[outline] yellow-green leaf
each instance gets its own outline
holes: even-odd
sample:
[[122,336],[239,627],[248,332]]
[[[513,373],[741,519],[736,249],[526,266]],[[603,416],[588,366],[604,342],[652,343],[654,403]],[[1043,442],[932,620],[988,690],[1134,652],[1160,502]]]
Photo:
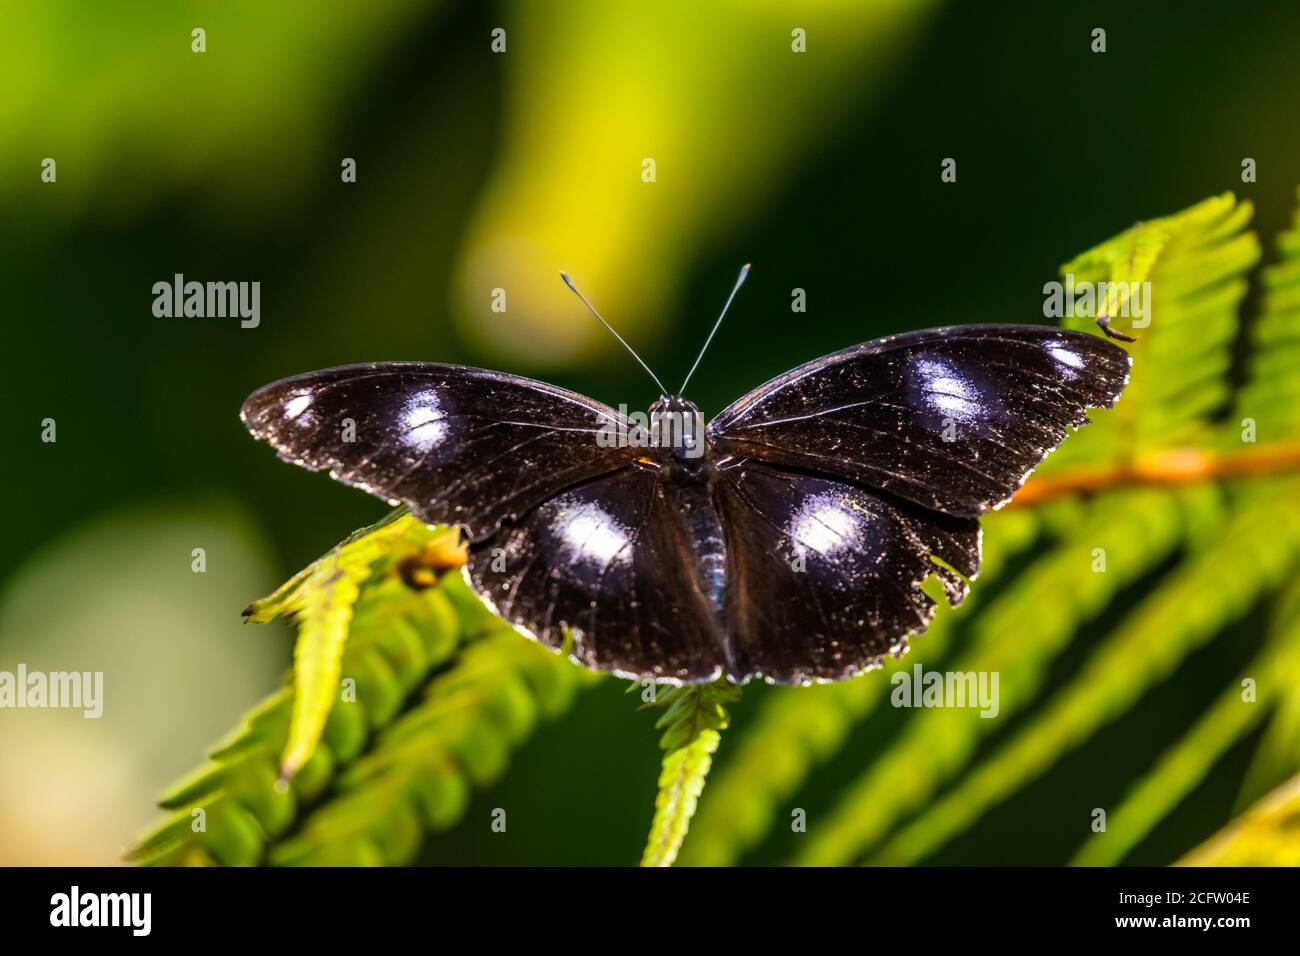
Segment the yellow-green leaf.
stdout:
[[1300,774],[1259,802],[1240,818],[1179,861],[1180,866],[1300,866]]
[[312,757],[339,688],[340,665],[354,606],[360,592],[359,582],[369,575],[369,564],[339,564],[319,581],[308,580],[299,616],[299,632],[294,655],[295,697],[288,740],[281,761],[281,780],[292,776]]
[[701,730],[688,744],[665,754],[659,779],[654,818],[641,863],[642,866],[671,866],[685,837],[721,737],[717,730]]
[[641,862],[641,866],[672,866],[683,843],[720,740],[720,731],[728,727],[729,717],[724,705],[739,699],[740,689],[723,679],[708,685],[689,685],[670,689],[649,706],[664,708],[665,712],[655,725],[664,732],[659,743],[665,753],[659,778],[654,817]]

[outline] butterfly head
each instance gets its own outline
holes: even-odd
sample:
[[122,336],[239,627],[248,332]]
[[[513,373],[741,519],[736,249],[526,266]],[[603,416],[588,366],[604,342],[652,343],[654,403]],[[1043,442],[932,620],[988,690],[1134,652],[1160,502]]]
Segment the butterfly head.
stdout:
[[705,432],[703,416],[696,405],[680,395],[664,395],[649,407],[649,418],[653,444],[660,450],[662,455],[679,463],[695,462],[703,457],[705,449]]

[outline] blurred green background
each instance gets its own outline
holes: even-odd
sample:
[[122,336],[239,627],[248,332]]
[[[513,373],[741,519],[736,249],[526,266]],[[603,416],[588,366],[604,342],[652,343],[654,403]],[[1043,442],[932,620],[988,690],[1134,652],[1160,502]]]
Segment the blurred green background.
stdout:
[[[0,712],[0,863],[116,863],[129,836],[154,817],[151,798],[278,681],[290,658],[288,629],[242,627],[239,610],[387,506],[283,463],[244,432],[236,413],[247,393],[276,378],[331,365],[388,358],[458,362],[541,376],[609,403],[645,407],[655,389],[558,282],[563,267],[667,383],[681,381],[743,261],[755,268],[691,387],[706,415],[793,364],[890,332],[965,322],[1041,322],[1042,286],[1065,259],[1132,224],[1228,189],[1256,203],[1255,226],[1268,237],[1288,222],[1300,163],[1294,92],[1300,77],[1300,20],[1291,4],[1088,3],[777,2],[255,3],[131,5],[0,2],[0,281],[6,533],[0,541],[0,669],[104,670],[107,712],[99,722],[61,711]],[[651,717],[607,680],[521,751],[504,781],[475,797],[464,826],[429,842],[426,861],[487,864],[625,864],[639,857],[659,765]],[[1065,862],[1079,841],[1043,811],[1093,780],[1129,781],[1250,656],[1259,622],[1245,621],[1187,660],[1177,678],[932,857],[931,862]],[[1129,862],[1166,862],[1228,819],[1253,738],[1129,856]],[[155,319],[151,286],[178,273],[197,280],[261,281],[261,327],[241,330],[236,319]],[[885,709],[867,720],[798,798],[814,819],[910,712]],[[776,834],[745,862],[780,862],[797,836]],[[751,686],[732,716],[739,727],[767,695],[789,691]],[[493,834],[486,823],[492,807],[513,807],[509,834]],[[958,159],[958,183],[940,183],[942,158]],[[793,288],[806,289],[808,314],[790,314]],[[1093,27],[1107,29],[1107,53],[1089,52]],[[1239,181],[1245,156],[1258,160],[1259,182]],[[207,573],[191,573],[191,548],[207,549]],[[358,182],[339,182],[343,158],[356,158]],[[807,54],[791,53],[792,28],[807,30]],[[44,418],[57,420],[57,444],[38,440]],[[43,158],[57,160],[57,183],[40,181]],[[206,29],[207,53],[191,52],[193,28]],[[489,310],[496,287],[507,290],[507,312]],[[506,53],[489,49],[495,27],[506,29]],[[642,181],[643,159],[655,159],[656,182]],[[1054,664],[1054,682],[1070,672],[1069,653]]]

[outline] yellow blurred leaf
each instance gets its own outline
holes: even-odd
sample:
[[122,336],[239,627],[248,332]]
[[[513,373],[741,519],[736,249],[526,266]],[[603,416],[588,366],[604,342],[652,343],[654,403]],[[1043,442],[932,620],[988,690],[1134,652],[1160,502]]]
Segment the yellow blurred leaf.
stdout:
[[[461,253],[454,306],[470,338],[516,362],[557,365],[572,361],[594,345],[607,346],[599,330],[559,281],[558,271],[567,269],[584,292],[636,346],[664,326],[689,263],[757,211],[773,184],[868,96],[881,90],[935,4],[932,0],[823,0],[819,3],[662,0],[656,3],[586,0],[555,5],[520,2],[510,7],[508,52],[500,56],[508,77],[502,161],[480,204]],[[807,52],[796,52],[795,29],[804,31]]]

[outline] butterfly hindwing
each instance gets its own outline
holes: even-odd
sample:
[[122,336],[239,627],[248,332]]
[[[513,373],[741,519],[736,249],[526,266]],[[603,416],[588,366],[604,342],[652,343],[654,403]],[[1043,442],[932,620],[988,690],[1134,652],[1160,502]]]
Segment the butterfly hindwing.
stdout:
[[725,645],[708,585],[700,576],[700,555],[687,532],[681,500],[660,479],[656,469],[632,467],[583,484],[540,504],[488,542],[471,549],[469,573],[472,584],[504,619],[556,650],[571,636],[573,656],[588,667],[630,676],[687,681],[712,680],[721,672]]
[[729,584],[726,607],[739,681],[757,673],[776,683],[798,683],[845,678],[878,663],[885,654],[901,654],[909,634],[924,632],[934,614],[934,603],[920,588],[928,576],[936,574],[951,604],[960,603],[967,587],[959,575],[974,577],[980,564],[980,529],[977,519],[947,516],[840,481],[780,470],[752,461],[720,469],[719,494],[729,553]]
[[709,425],[708,434],[718,457],[749,458],[847,480],[953,515],[976,516],[1009,500],[1035,466],[1074,429],[1088,422],[1086,408],[1113,406],[1128,380],[1130,358],[1121,348],[1090,334],[1035,326],[968,326],[908,333],[860,345],[805,364],[765,384],[729,406]]
[[635,449],[602,447],[596,439],[600,427],[619,420],[615,411],[576,393],[517,376],[451,365],[391,362],[338,367],[282,380],[255,391],[240,412],[249,430],[274,446],[282,458],[314,470],[328,470],[335,479],[408,507],[425,522],[462,525],[475,541],[490,534],[503,522],[577,482],[621,468],[635,457]]

